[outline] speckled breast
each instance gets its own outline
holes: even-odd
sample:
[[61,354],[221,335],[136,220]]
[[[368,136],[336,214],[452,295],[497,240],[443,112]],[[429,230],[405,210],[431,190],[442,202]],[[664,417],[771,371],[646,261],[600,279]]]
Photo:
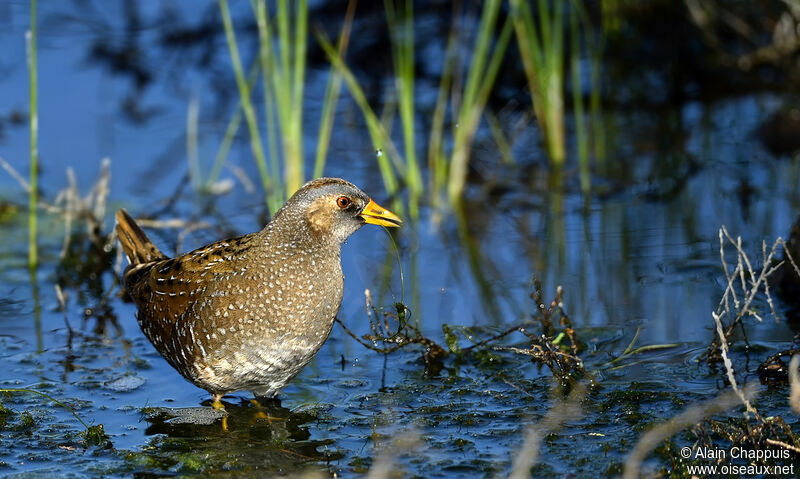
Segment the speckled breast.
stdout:
[[200,277],[206,285],[203,296],[187,304],[187,308],[173,324],[170,333],[148,334],[149,329],[142,323],[142,330],[170,363],[188,379],[198,386],[215,393],[251,390],[258,396],[271,397],[278,393],[313,357],[328,337],[342,300],[343,281],[339,254],[322,251],[312,251],[300,256],[279,250],[260,256],[258,264],[238,256],[236,263],[248,265],[243,268],[231,263],[223,272],[210,273]]

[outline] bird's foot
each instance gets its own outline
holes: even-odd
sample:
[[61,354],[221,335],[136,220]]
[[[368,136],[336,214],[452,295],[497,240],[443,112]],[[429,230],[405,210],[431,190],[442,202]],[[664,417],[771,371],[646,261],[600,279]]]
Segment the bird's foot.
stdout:
[[250,402],[252,404],[256,407],[257,410],[253,417],[256,419],[261,419],[265,420],[270,424],[274,421],[283,421],[284,419],[279,417],[271,416],[267,414],[263,411],[263,407],[261,403],[258,399],[251,399]]
[[212,408],[223,412],[226,414],[222,418],[222,427],[223,431],[228,431],[227,422],[227,412],[224,405],[221,400],[223,394],[212,394]]
[[221,394],[212,394],[212,407],[216,410],[220,410],[225,411],[225,409],[224,405],[221,400],[221,399],[223,395]]

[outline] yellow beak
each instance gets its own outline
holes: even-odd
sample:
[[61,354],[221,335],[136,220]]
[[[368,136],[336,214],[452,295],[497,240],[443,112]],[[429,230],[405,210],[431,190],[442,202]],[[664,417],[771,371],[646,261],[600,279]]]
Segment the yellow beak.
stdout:
[[396,215],[390,211],[380,206],[371,199],[369,202],[359,215],[364,219],[366,223],[389,227],[398,227],[402,224],[402,220]]

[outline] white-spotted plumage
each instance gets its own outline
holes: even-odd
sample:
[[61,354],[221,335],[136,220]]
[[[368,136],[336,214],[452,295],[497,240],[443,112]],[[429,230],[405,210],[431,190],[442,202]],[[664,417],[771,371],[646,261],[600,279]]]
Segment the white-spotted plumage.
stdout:
[[163,256],[124,210],[117,214],[120,240],[131,262],[124,274],[124,289],[138,306],[137,319],[143,332],[167,361],[191,382],[215,395],[241,390],[252,390],[259,396],[273,397],[312,359],[329,335],[343,296],[343,279],[340,256],[342,242],[366,222],[397,226],[400,218],[374,204],[367,195],[350,183],[337,178],[324,178],[308,182],[280,209],[273,220],[261,231],[211,244],[173,259]]

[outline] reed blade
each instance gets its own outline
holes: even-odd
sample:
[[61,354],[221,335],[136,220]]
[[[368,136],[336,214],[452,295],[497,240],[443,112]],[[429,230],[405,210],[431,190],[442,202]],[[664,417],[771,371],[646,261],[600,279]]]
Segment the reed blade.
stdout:
[[38,116],[37,93],[38,86],[37,71],[37,37],[36,0],[31,0],[30,21],[30,30],[26,33],[27,62],[29,77],[29,106],[30,152],[30,183],[29,206],[29,232],[28,265],[32,272],[36,269],[38,262],[37,232],[38,176]]

